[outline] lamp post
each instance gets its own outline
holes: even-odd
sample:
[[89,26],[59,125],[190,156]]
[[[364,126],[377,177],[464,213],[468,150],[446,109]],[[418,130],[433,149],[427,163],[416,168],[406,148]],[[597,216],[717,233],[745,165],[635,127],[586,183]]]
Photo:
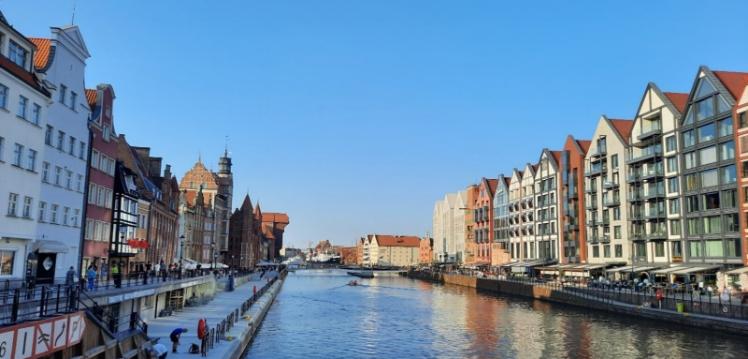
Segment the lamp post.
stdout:
[[184,253],[185,241],[185,237],[186,236],[182,235],[179,237],[180,241],[180,248],[181,246],[180,255],[180,274],[184,267],[183,263]]

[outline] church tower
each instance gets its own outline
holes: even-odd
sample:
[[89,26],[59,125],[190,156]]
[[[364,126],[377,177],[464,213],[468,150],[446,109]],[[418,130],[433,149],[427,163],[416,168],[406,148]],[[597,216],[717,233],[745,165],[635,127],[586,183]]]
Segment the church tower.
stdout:
[[233,175],[231,170],[232,162],[227,149],[225,149],[223,156],[219,158],[219,170],[217,174],[219,185],[218,194],[223,196],[225,199],[225,215],[220,218],[221,223],[218,227],[220,230],[217,243],[220,252],[228,252],[229,222],[233,207],[232,201],[233,195]]

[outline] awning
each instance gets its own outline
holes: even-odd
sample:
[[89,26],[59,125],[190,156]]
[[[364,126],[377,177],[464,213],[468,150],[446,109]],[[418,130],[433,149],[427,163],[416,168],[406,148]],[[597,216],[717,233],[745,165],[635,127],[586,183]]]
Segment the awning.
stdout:
[[717,265],[714,265],[710,266],[702,266],[687,268],[680,270],[672,272],[672,274],[679,274],[677,275],[703,272],[708,272],[713,271],[720,268],[721,267]]
[[38,240],[33,242],[31,249],[32,252],[37,251],[40,253],[67,253],[68,247],[63,243],[58,241],[50,240]]
[[741,274],[748,273],[748,267],[742,267],[735,269],[725,272],[725,274],[730,274],[734,275],[737,274]]
[[673,267],[668,267],[652,271],[652,274],[669,274],[676,271],[683,270],[688,268],[690,267],[680,266],[677,266]]
[[196,269],[197,265],[197,262],[193,260],[187,258],[183,258],[182,261],[183,269],[190,270]]
[[[654,269],[661,268],[658,266],[634,266],[632,271],[632,266],[628,265],[630,266],[625,266],[608,269],[605,271],[609,273],[622,272],[633,272],[635,273],[646,272],[650,271]],[[658,271],[656,271],[652,273],[656,273]]]

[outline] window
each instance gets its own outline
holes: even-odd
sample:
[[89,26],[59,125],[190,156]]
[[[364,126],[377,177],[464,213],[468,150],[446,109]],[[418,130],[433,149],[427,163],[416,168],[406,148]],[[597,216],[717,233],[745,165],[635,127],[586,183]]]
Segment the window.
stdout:
[[0,164],[3,160],[4,154],[4,141],[5,141],[3,137],[0,137]]
[[22,161],[22,157],[24,146],[20,145],[21,144],[16,143],[14,149],[14,154],[13,165],[18,166],[16,167],[21,167]]
[[707,217],[703,217],[703,233],[708,235],[711,234],[718,234],[722,233],[722,220],[720,216],[709,216]]
[[684,169],[691,169],[696,167],[697,165],[696,156],[696,152],[690,152],[684,154]]
[[52,204],[51,207],[51,213],[50,222],[54,224],[57,224],[58,222],[57,216],[59,207],[57,204]]
[[717,192],[710,192],[712,193],[707,193],[703,195],[703,198],[704,208],[708,210],[711,209],[719,209],[720,207],[720,202],[719,193]]
[[58,102],[64,105],[66,102],[67,87],[63,84],[60,85],[59,95]]
[[736,181],[736,172],[735,165],[731,165],[720,168],[720,180],[722,184],[728,184],[735,183]]
[[667,160],[667,171],[670,172],[674,172],[678,170],[677,161],[677,157],[668,157]]
[[743,113],[738,114],[739,118],[739,128],[744,128],[748,127],[748,119],[746,115],[746,112],[741,112]]
[[58,129],[57,148],[57,149],[61,151],[63,150],[63,146],[65,135],[66,134],[62,131],[59,131]]
[[621,233],[622,233],[620,224],[619,226],[614,226],[614,239],[621,239],[622,237]]
[[70,107],[74,112],[76,110],[77,94],[76,92],[71,91],[69,108]]
[[689,235],[697,235],[701,234],[700,229],[700,222],[698,218],[688,218],[686,222],[686,234]]
[[741,255],[741,244],[740,239],[734,238],[728,238],[730,239],[726,239],[726,241],[725,256],[730,257],[740,257]]
[[41,119],[41,106],[35,103],[32,106],[32,117],[31,122],[35,124],[36,125],[38,125]]
[[689,241],[689,257],[692,257],[699,258],[703,256],[702,253],[701,242],[699,241]]
[[672,256],[675,257],[682,257],[682,242],[678,241],[674,241],[673,243],[672,241]]
[[623,247],[621,244],[617,244],[614,246],[615,252],[615,257],[620,258],[623,256],[623,250],[622,252]]
[[24,205],[22,213],[22,217],[30,219],[31,217],[31,208],[33,199],[29,196],[25,196],[24,199]]
[[60,186],[61,180],[62,167],[56,166],[55,169],[55,185]]
[[74,227],[78,227],[78,219],[80,215],[80,209],[74,209],[73,214],[73,215],[71,218],[71,225]]
[[718,177],[719,177],[716,169],[711,169],[713,170],[709,170],[701,172],[701,184],[702,188],[717,186],[719,181],[718,182]]
[[701,165],[705,165],[713,163],[717,161],[717,154],[716,147],[714,146],[709,146],[711,147],[704,148],[700,150],[699,151],[699,157],[700,163]]
[[72,189],[72,174],[73,174],[71,170],[66,170],[66,186],[65,186],[68,190]]
[[672,178],[668,178],[667,180],[668,184],[668,193],[677,193],[679,189],[679,184],[677,176]]
[[13,62],[19,66],[25,68],[26,60],[28,55],[28,51],[15,42],[11,40],[9,42],[9,54],[8,58]]
[[7,109],[7,105],[8,89],[9,88],[4,85],[0,84],[0,108]]
[[26,119],[27,114],[28,100],[27,98],[23,96],[19,96],[19,102],[17,112],[17,116],[23,119]]
[[62,224],[66,226],[69,224],[69,220],[70,208],[68,207],[64,207],[63,212],[63,220]]
[[79,145],[79,156],[78,154],[79,159],[84,160],[85,160],[86,152],[86,143],[84,142],[80,142]]
[[718,239],[716,240],[709,240],[705,241],[704,252],[706,257],[724,257],[724,251],[723,244],[722,240]]
[[664,242],[657,242],[654,244],[655,248],[655,257],[664,257]]
[[718,133],[719,137],[728,136],[733,134],[733,126],[732,119],[733,118],[729,117],[728,118],[718,121],[717,126],[718,124]]
[[721,198],[721,202],[722,208],[735,208],[737,205],[737,191],[735,190],[724,190],[726,191],[722,191]]
[[13,217],[17,216],[18,195],[18,194],[14,193],[10,193],[9,196],[8,208],[7,215]]
[[621,219],[620,212],[620,207],[614,207],[612,211],[613,213],[613,220],[619,220]]
[[82,191],[83,175],[79,174],[77,176],[76,187],[76,191],[80,192]]
[[618,156],[617,154],[613,154],[611,157],[611,165],[612,169],[616,169],[619,167]]
[[683,147],[690,147],[694,145],[695,145],[695,143],[694,130],[688,130],[683,133]]
[[593,252],[593,256],[594,258],[598,258],[599,256],[599,246],[595,245],[596,246],[592,246]]
[[75,156],[74,152],[76,148],[75,146],[76,144],[76,138],[72,136],[70,136],[69,139],[69,152],[68,152],[71,156]]
[[15,252],[8,250],[0,250],[0,275],[5,276],[12,276],[13,274],[14,258]]
[[727,160],[731,160],[735,158],[735,148],[734,141],[729,141],[719,145],[719,154],[720,158],[718,158],[722,161]]
[[710,117],[714,115],[715,111],[714,110],[713,98],[710,97],[695,103],[694,105],[697,111],[696,116],[697,122],[702,120]]
[[610,245],[604,245],[603,248],[604,256],[605,258],[609,258],[611,255],[611,250]]
[[97,187],[95,184],[91,183],[89,186],[88,199],[88,203],[91,204],[96,204],[96,199]]
[[738,214],[736,213],[731,213],[733,214],[728,214],[724,215],[724,231],[727,232],[739,232]]
[[35,171],[35,166],[37,155],[37,151],[29,148],[28,153],[28,158],[27,169],[30,171]]
[[715,137],[715,125],[713,124],[707,124],[709,125],[702,126],[698,128],[698,138],[699,143],[701,143],[709,141],[714,139]]
[[51,146],[52,146],[52,141],[53,133],[54,131],[52,126],[48,125],[46,126],[45,137],[45,144]]
[[666,143],[666,151],[668,152],[675,151],[677,146],[676,139],[677,138],[673,135],[672,135],[670,136],[669,136],[665,139]]
[[685,185],[685,189],[686,191],[690,191],[697,190],[699,187],[699,176],[698,172],[693,174],[689,174],[685,176],[684,177]]
[[46,213],[47,203],[43,201],[40,201],[39,204],[38,221],[41,222],[45,222],[46,218]]
[[91,167],[99,169],[99,153],[97,150],[93,149],[91,153]]
[[679,236],[681,233],[681,231],[680,220],[670,220],[670,234],[675,236]]
[[688,213],[692,213],[700,210],[699,202],[698,197],[697,195],[691,195],[693,196],[688,196],[685,198],[686,212]]
[[680,209],[679,203],[679,199],[677,198],[673,199],[668,200],[669,204],[668,209],[669,207],[669,214],[678,214]]

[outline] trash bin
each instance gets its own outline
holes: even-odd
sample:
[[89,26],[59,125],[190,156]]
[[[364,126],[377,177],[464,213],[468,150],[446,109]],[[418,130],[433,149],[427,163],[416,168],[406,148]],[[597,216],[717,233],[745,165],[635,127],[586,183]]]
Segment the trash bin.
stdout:
[[228,281],[228,291],[233,291],[234,289],[234,276],[231,274],[229,274]]
[[682,302],[677,302],[676,305],[676,311],[679,313],[684,313],[685,311],[685,304]]

